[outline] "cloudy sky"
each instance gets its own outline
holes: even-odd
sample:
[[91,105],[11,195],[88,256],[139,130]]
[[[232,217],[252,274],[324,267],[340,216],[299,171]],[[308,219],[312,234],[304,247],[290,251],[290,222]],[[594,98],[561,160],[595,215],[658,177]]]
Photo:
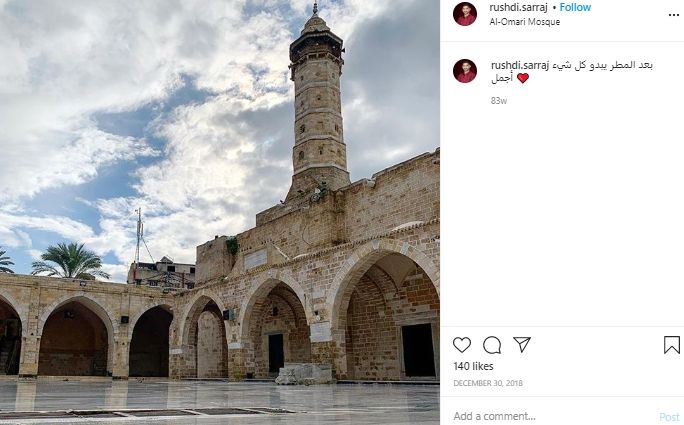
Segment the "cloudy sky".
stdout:
[[[293,136],[293,89],[288,72],[288,48],[311,14],[311,0],[151,0],[145,1],[39,0],[0,0],[0,245],[15,262],[14,272],[30,273],[30,264],[49,244],[76,241],[101,255],[113,280],[123,281],[135,250],[136,208],[143,207],[147,243],[155,261],[166,255],[179,262],[195,262],[195,247],[216,235],[233,235],[254,226],[254,214],[283,200],[290,183]],[[437,0],[322,0],[319,14],[346,43],[342,81],[343,114],[350,172],[353,181],[412,156],[435,149],[439,144],[439,33]],[[142,262],[151,260],[143,249]]]

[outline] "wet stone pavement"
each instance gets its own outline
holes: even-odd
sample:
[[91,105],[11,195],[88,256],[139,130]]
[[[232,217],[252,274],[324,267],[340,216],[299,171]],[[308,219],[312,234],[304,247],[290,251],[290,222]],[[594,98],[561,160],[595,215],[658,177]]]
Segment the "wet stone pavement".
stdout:
[[[72,378],[68,381],[54,380],[0,380],[0,424],[57,423],[139,424],[143,423],[166,424],[411,424],[439,424],[439,385],[428,385],[344,384],[325,386],[280,386],[270,383],[232,383],[221,381],[177,381],[147,380],[140,382],[134,379],[127,381],[79,381]],[[2,415],[8,415],[12,412],[83,410],[99,411],[100,409],[120,413],[67,418],[2,419]],[[166,409],[168,412],[139,414],[139,417],[125,417],[131,409]],[[178,417],[179,410],[204,409],[210,414],[203,416],[189,413]],[[226,407],[235,408],[230,414],[215,415],[224,411]],[[271,411],[267,409],[283,409],[288,412]],[[171,413],[167,409],[179,409]]]

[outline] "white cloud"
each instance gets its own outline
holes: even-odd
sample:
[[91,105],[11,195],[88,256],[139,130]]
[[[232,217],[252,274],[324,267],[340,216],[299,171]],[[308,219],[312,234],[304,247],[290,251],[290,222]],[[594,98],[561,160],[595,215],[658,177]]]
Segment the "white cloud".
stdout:
[[24,215],[17,215],[0,212],[0,222],[4,228],[8,229],[19,228],[25,228],[52,232],[56,233],[65,238],[77,241],[83,238],[90,238],[94,236],[93,231],[89,226],[75,220],[66,217],[54,216],[48,216],[40,217]]
[[20,248],[25,247],[31,247],[32,243],[30,236],[25,232],[21,230],[12,228],[4,225],[0,225],[0,247]]
[[99,277],[96,279],[119,283],[127,283],[128,266],[121,264],[111,264],[103,263],[101,270],[110,275],[110,279],[106,279]]
[[27,251],[31,258],[35,261],[39,261],[41,260],[41,256],[43,253],[42,251],[33,249],[29,249],[31,250],[27,250]]
[[[0,145],[4,147],[0,160],[0,195],[4,200],[32,196],[44,189],[83,183],[95,177],[99,168],[115,162],[153,153],[144,141],[107,134],[94,127],[91,117],[93,113],[133,110],[144,104],[165,98],[181,84],[181,74],[195,76],[198,87],[219,92],[232,88],[254,98],[272,87],[283,88],[286,84],[288,30],[283,19],[264,13],[243,21],[241,10],[244,1],[172,1],[141,2],[132,8],[130,2],[29,2],[17,1],[7,3],[0,13],[0,112]],[[274,52],[276,46],[281,46],[281,55]],[[260,78],[253,81],[257,70]]]
[[[100,255],[112,254],[122,263],[105,265],[115,280],[123,279],[135,252],[135,208],[143,207],[148,245],[156,260],[165,254],[181,262],[195,261],[195,246],[216,235],[238,233],[253,225],[254,213],[273,205],[288,192],[291,167],[293,86],[289,78],[288,47],[293,38],[292,27],[300,28],[311,13],[311,0],[196,0],[35,2],[0,0],[0,139],[0,244],[32,249],[31,229],[52,232],[66,239],[83,243]],[[347,141],[364,149],[354,155],[368,163],[406,159],[412,140],[397,141],[393,134],[423,135],[424,129],[400,113],[400,98],[392,99],[395,109],[378,108],[386,97],[367,94],[368,85],[353,84],[344,96],[346,136],[363,135],[376,128],[371,149],[365,139]],[[154,155],[158,159],[135,172],[135,196],[78,200],[99,212],[98,230],[72,217],[61,217],[21,209],[22,201],[45,190],[92,181],[105,166]],[[205,99],[180,105],[169,114],[160,115],[147,128],[166,143],[161,152],[154,151],[144,139],[111,134],[98,127],[93,114],[134,111],[142,106],[166,102],[187,81],[210,95]],[[374,1],[368,0],[320,1],[321,15],[352,50],[368,49],[362,30],[370,23],[416,4],[425,5],[424,0]],[[385,74],[375,77],[387,84],[396,76]],[[373,68],[373,64],[358,63],[352,66]],[[140,259],[147,260],[146,249],[142,246]],[[401,128],[392,134],[386,129]]]

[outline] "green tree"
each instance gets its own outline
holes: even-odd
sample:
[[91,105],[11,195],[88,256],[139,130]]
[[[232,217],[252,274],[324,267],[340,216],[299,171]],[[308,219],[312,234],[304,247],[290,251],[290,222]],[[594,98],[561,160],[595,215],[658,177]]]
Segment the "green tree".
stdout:
[[6,252],[7,251],[1,251],[0,249],[0,273],[15,273],[9,268],[5,266],[13,265],[15,264],[10,260],[10,257],[8,257],[4,256]]
[[33,270],[30,274],[35,275],[42,273],[47,273],[47,276],[56,276],[66,278],[73,278],[87,280],[94,280],[96,275],[109,280],[110,275],[100,270],[102,266],[100,257],[94,253],[85,249],[83,244],[72,243],[68,244],[61,243],[56,246],[49,246],[41,256],[42,261],[37,261],[32,263]]

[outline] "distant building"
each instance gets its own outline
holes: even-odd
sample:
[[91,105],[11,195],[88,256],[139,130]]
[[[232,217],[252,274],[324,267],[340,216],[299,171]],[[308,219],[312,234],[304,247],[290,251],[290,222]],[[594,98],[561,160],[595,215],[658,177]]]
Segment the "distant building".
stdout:
[[127,283],[130,284],[190,289],[194,287],[195,281],[195,264],[190,264],[176,263],[171,259],[165,256],[159,261],[155,263],[132,263],[128,272]]

